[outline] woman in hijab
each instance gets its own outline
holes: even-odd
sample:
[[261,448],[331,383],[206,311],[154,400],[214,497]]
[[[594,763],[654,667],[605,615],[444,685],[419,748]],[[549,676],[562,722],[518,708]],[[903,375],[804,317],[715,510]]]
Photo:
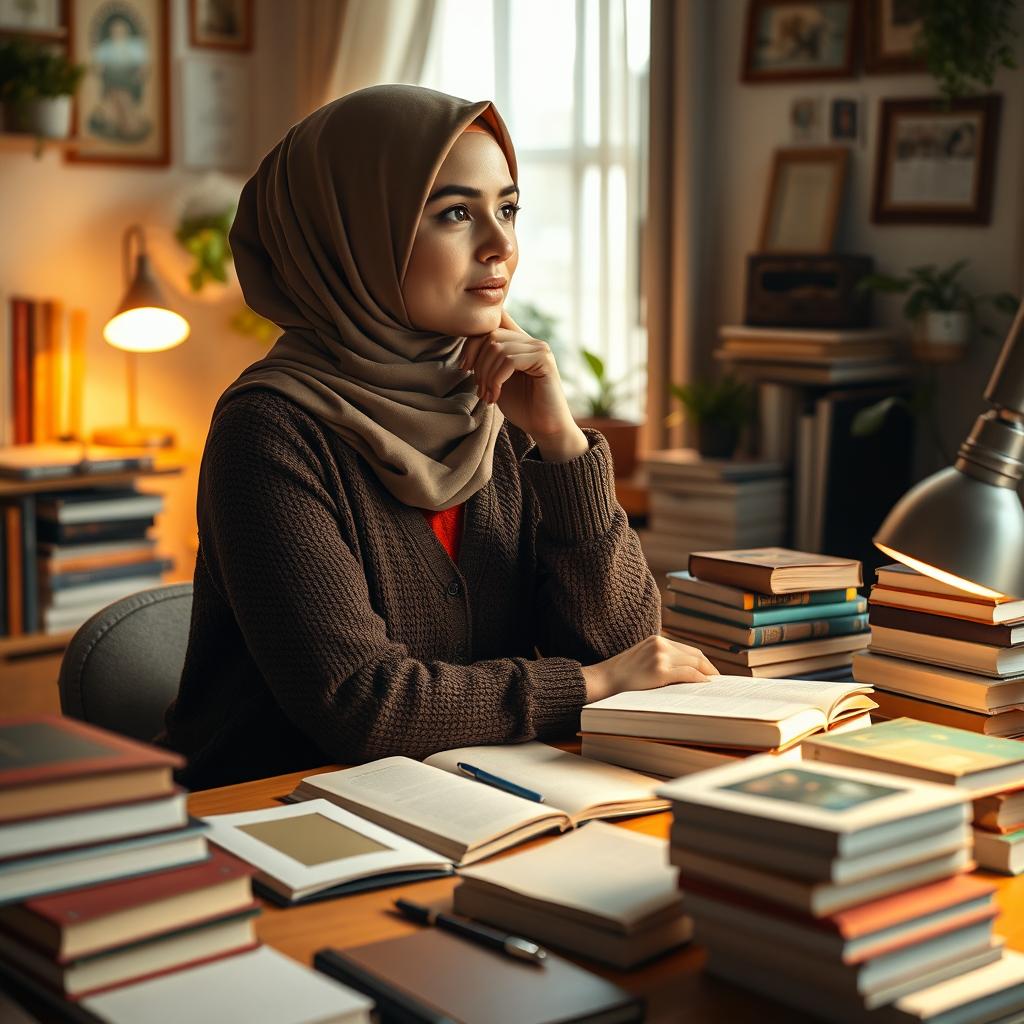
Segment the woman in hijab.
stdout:
[[189,757],[182,783],[198,789],[330,763],[351,763],[399,753],[418,758],[451,747],[573,734],[583,704],[617,691],[703,678],[715,670],[699,651],[658,636],[661,602],[637,541],[615,499],[609,450],[601,434],[575,426],[547,343],[524,334],[502,308],[518,259],[514,228],[518,195],[515,151],[494,107],[411,86],[379,86],[344,96],[299,122],[264,159],[242,193],[230,241],[246,302],[284,332],[267,357],[246,369],[216,406],[201,466],[198,504],[199,546],[190,637],[178,698],[168,711],[165,742]]

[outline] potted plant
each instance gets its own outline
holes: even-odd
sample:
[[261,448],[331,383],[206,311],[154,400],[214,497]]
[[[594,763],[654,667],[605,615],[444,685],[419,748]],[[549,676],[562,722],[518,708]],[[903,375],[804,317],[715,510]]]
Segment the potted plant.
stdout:
[[735,453],[743,427],[753,418],[753,392],[751,386],[732,375],[726,375],[716,380],[699,380],[683,385],[669,384],[671,394],[681,402],[685,412],[697,425],[698,450],[702,456],[709,458],[731,458]]
[[1001,311],[1017,309],[1012,296],[1002,294],[987,296],[973,294],[958,278],[968,264],[968,260],[960,260],[941,270],[931,263],[912,268],[903,276],[872,274],[862,279],[857,287],[885,293],[906,294],[907,298],[903,306],[903,314],[912,323],[912,354],[922,362],[948,362],[960,359],[966,351],[976,319],[978,306],[988,300]]
[[18,39],[0,44],[0,99],[3,103],[5,130],[32,134],[39,138],[66,138],[70,135],[72,98],[86,69],[84,65],[72,63],[65,55]]
[[575,418],[579,426],[598,430],[604,435],[610,447],[616,476],[624,479],[632,476],[636,471],[638,442],[640,425],[617,416],[617,407],[623,382],[610,379],[604,361],[596,354],[584,349],[581,355],[592,379],[593,393],[585,396],[585,416]]

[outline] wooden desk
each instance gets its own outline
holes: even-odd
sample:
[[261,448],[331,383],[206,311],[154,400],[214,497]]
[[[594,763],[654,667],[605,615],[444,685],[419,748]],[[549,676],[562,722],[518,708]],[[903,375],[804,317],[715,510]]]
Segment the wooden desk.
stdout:
[[[418,928],[390,911],[394,899],[403,894],[424,903],[447,898],[457,882],[453,877],[382,889],[298,907],[279,908],[265,902],[263,913],[257,920],[257,932],[264,942],[303,963],[311,964],[314,951],[328,945],[343,948],[410,933]],[[659,958],[645,966],[626,973],[579,959],[581,964],[647,999],[647,1021],[734,1024],[756,1021],[760,1024],[800,1024],[811,1019],[703,974],[704,953],[694,945]],[[309,771],[195,793],[189,799],[189,812],[196,816],[251,810],[274,806],[277,798],[288,794]],[[984,875],[998,885],[1001,914],[995,928],[1013,948],[1024,951],[1024,876],[1013,879]],[[663,813],[618,821],[622,827],[668,839],[672,815]]]

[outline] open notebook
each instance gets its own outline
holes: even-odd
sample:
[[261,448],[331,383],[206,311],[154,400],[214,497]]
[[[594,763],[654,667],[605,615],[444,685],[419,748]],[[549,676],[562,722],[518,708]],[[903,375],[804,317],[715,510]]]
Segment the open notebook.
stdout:
[[703,683],[674,684],[656,689],[622,692],[583,707],[581,715],[582,732],[632,736],[719,747],[738,747],[764,750],[785,748],[813,734],[877,707],[870,697],[871,687],[863,684],[780,679],[765,680],[734,676],[716,676]]
[[[584,821],[665,810],[669,803],[653,794],[657,781],[635,772],[559,750],[537,741],[514,745],[469,747],[440,752],[421,762],[396,755],[360,766],[304,778],[291,795],[292,800],[323,798],[445,856],[459,865],[471,863],[549,830],[565,831]],[[457,765],[468,764],[543,796],[543,803],[528,799],[474,780]]]

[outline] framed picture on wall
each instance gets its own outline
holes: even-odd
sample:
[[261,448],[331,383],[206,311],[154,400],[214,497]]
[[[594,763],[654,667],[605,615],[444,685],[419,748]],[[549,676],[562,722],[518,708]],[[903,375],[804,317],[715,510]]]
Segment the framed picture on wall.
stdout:
[[915,44],[921,28],[921,0],[865,0],[865,71],[869,73],[921,72],[927,69],[924,58],[915,54]]
[[982,224],[990,222],[1001,96],[995,95],[953,101],[949,106],[933,99],[897,99],[881,101],[880,132],[875,174],[872,218],[875,223]]
[[776,151],[762,224],[759,250],[763,252],[826,253],[832,249],[838,224],[849,159],[848,148],[836,147],[780,149]]
[[198,48],[207,48],[245,52],[251,50],[253,43],[253,15],[252,0],[188,0],[190,41],[192,46]]
[[749,0],[743,63],[741,78],[748,82],[771,82],[852,77],[854,71],[854,51],[857,25],[855,0],[816,0],[800,2],[793,0]]
[[168,0],[76,0],[71,28],[71,59],[89,65],[76,97],[74,134],[78,144],[66,154],[68,161],[164,167],[170,160],[169,125]]
[[66,42],[69,0],[0,0],[0,39],[14,35],[25,36],[39,42]]

